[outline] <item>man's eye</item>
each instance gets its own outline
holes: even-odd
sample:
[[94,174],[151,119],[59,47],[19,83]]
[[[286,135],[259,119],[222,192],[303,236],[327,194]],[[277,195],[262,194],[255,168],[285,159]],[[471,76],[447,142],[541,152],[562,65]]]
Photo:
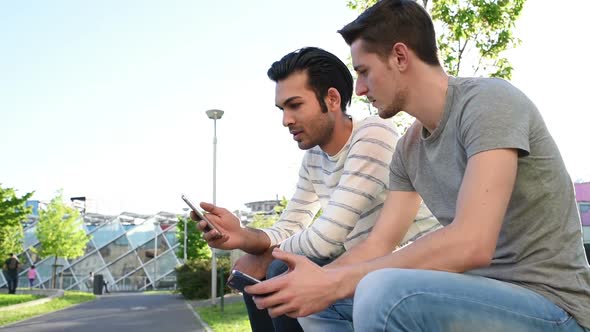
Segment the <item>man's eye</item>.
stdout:
[[291,109],[297,109],[303,104],[301,103],[294,103],[290,105],[289,105]]

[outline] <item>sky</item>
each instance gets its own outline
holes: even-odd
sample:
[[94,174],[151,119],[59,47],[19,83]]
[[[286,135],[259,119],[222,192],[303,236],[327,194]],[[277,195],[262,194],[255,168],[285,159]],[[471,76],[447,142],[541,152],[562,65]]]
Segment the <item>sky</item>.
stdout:
[[[232,210],[246,208],[243,203],[292,196],[302,153],[281,123],[281,113],[274,105],[274,83],[266,77],[267,67],[287,53],[305,46],[320,46],[348,62],[349,48],[336,31],[358,15],[346,7],[346,0],[164,1],[4,1],[0,0],[0,185],[17,189],[19,195],[34,191],[33,199],[48,201],[61,189],[65,199],[76,196],[87,196],[87,211],[108,214],[127,212],[151,214],[161,211],[183,213],[184,203],[179,196],[184,193],[196,202],[213,200],[213,122],[204,114],[207,109],[224,109],[223,118],[217,121],[217,204]],[[512,82],[536,103],[558,145],[573,180],[590,180],[590,157],[585,140],[590,122],[590,110],[585,99],[590,71],[586,64],[589,3],[583,0],[562,2],[543,0],[528,0],[515,30],[522,44],[507,54],[514,67]],[[368,112],[356,107],[349,111],[355,117],[364,117]]]

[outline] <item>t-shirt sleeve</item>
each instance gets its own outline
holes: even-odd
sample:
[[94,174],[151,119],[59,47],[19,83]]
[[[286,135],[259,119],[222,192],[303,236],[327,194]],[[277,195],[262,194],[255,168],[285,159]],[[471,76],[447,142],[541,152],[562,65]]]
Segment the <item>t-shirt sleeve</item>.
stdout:
[[460,138],[466,152],[467,158],[484,151],[496,149],[511,148],[518,149],[520,156],[526,156],[530,153],[529,138],[529,128],[531,113],[530,100],[521,92],[508,83],[502,80],[491,80],[488,84],[481,86],[481,90],[467,101],[460,124]]
[[402,137],[398,142],[395,150],[393,154],[391,163],[390,163],[389,186],[388,190],[391,191],[415,191],[415,190],[406,171],[404,162],[403,157],[403,153],[405,137]]

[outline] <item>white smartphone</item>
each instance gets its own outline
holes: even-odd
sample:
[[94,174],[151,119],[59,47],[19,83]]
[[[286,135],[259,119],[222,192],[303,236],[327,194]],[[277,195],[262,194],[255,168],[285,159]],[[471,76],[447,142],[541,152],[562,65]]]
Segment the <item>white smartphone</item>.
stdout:
[[205,216],[192,202],[186,195],[182,194],[181,197],[185,202],[194,212],[200,220],[202,220],[206,221],[207,225],[205,229],[207,232],[213,229],[214,229],[218,232],[218,236],[216,236],[216,239],[222,237],[223,235],[219,228],[207,218]]

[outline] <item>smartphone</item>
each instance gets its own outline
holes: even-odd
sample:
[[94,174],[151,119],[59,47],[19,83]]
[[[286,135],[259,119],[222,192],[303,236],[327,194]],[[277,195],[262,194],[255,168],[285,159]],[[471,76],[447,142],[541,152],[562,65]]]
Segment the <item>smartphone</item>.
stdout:
[[261,281],[244,273],[237,270],[232,270],[230,277],[227,282],[227,285],[231,288],[244,293],[244,287],[247,286],[256,284],[261,282]]
[[206,218],[204,214],[200,212],[200,211],[192,202],[192,201],[187,198],[186,195],[182,194],[181,197],[185,202],[194,212],[200,220],[202,220],[206,221],[207,225],[205,229],[207,232],[213,229],[215,229],[218,233],[218,235],[214,238],[221,238],[223,234],[222,233],[208,218]]

